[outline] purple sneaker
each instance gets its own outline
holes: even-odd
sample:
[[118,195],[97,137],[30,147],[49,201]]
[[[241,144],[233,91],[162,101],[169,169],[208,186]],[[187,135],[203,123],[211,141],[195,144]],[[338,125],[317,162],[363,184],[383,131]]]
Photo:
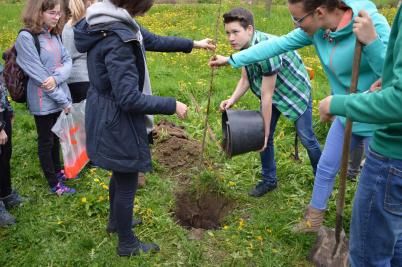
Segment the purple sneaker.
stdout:
[[64,170],[59,171],[56,175],[56,179],[57,178],[59,182],[65,182],[69,180],[76,179],[80,178],[79,177],[79,173],[76,177],[71,178],[67,178],[65,175]]
[[66,186],[61,182],[59,182],[55,187],[51,188],[51,191],[59,196],[60,196],[64,194],[73,194],[77,191],[73,188],[71,188]]
[[65,175],[63,170],[59,171],[56,175],[56,179],[57,178],[59,182],[64,182],[68,180],[68,179]]

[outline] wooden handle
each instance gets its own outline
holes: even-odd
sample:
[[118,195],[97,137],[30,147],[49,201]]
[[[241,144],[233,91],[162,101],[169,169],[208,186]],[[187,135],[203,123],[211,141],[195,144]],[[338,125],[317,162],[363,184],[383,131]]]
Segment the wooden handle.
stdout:
[[[351,137],[352,131],[352,121],[349,119],[347,119],[345,128],[343,148],[341,165],[338,196],[337,202],[336,217],[336,225],[335,232],[336,242],[335,251],[338,246],[340,241],[340,237],[343,225],[343,214],[345,202],[346,180],[348,165],[349,158]],[[350,89],[350,93],[355,93],[357,90],[359,72],[361,57],[362,46],[361,42],[356,39],[356,42],[354,56],[352,70],[352,75]]]

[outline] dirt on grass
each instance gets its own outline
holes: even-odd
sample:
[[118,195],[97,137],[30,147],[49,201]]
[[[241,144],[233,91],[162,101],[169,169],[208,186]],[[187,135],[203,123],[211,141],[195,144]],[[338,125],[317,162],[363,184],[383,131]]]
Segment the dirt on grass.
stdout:
[[194,193],[186,191],[176,193],[176,204],[174,212],[174,216],[178,223],[180,225],[186,228],[216,229],[220,228],[223,220],[234,207],[234,203],[225,197],[219,194],[211,192],[206,193],[197,198]]
[[[220,194],[211,192],[200,194],[188,189],[191,182],[190,176],[194,178],[194,172],[200,159],[201,147],[200,142],[190,139],[184,128],[168,121],[161,121],[156,126],[154,130],[154,137],[155,143],[153,147],[153,154],[158,163],[165,167],[169,170],[169,176],[178,180],[180,184],[181,191],[176,194],[176,203],[173,215],[178,224],[188,229],[194,228],[199,229],[216,229],[220,228],[222,221],[234,207],[234,203]],[[191,231],[192,239],[196,239],[201,238],[201,234],[197,232],[195,235]]]
[[195,167],[200,156],[201,150],[201,144],[195,140],[191,140],[183,127],[174,125],[174,123],[166,121],[161,121],[156,126],[154,130],[154,138],[156,141],[153,150],[153,154],[158,163],[169,169],[171,171],[179,173],[183,170],[188,170]]

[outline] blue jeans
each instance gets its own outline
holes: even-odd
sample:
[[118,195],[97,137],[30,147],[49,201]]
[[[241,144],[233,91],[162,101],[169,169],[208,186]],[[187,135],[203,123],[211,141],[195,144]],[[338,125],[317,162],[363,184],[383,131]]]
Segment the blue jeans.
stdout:
[[402,266],[402,160],[393,160],[385,157],[369,149],[366,156],[366,161],[361,174],[354,201],[350,232],[350,262],[353,267],[388,266]]
[[[311,165],[313,169],[313,173],[315,174],[317,166],[319,160],[321,155],[321,151],[320,146],[314,133],[312,125],[312,109],[311,100],[305,112],[296,120],[295,125],[298,137],[300,138],[301,142],[306,149],[310,160]],[[277,123],[281,113],[273,104],[272,107],[272,113],[270,127],[270,131],[266,149],[262,152],[260,154],[262,166],[262,181],[267,184],[274,185],[277,183],[276,170],[276,162],[274,156],[274,134]]]
[[[344,127],[338,119],[336,119],[332,124],[327,136],[323,152],[318,164],[314,184],[312,198],[310,202],[311,207],[321,210],[326,210],[328,200],[332,192],[336,176],[340,168],[341,163],[344,137]],[[352,134],[350,150],[353,150],[357,145],[363,141],[367,150],[368,143],[371,138]]]

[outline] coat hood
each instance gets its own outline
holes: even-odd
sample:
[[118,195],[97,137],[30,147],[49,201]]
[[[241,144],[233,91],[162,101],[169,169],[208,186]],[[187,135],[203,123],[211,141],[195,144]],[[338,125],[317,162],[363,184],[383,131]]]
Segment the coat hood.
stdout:
[[88,52],[96,43],[106,36],[108,31],[111,31],[115,33],[121,38],[123,42],[136,41],[142,42],[142,36],[140,31],[140,27],[137,23],[125,9],[117,7],[108,0],[104,0],[103,2],[99,2],[92,5],[87,9],[86,17],[77,23],[74,27],[74,37],[77,50],[82,53]]

